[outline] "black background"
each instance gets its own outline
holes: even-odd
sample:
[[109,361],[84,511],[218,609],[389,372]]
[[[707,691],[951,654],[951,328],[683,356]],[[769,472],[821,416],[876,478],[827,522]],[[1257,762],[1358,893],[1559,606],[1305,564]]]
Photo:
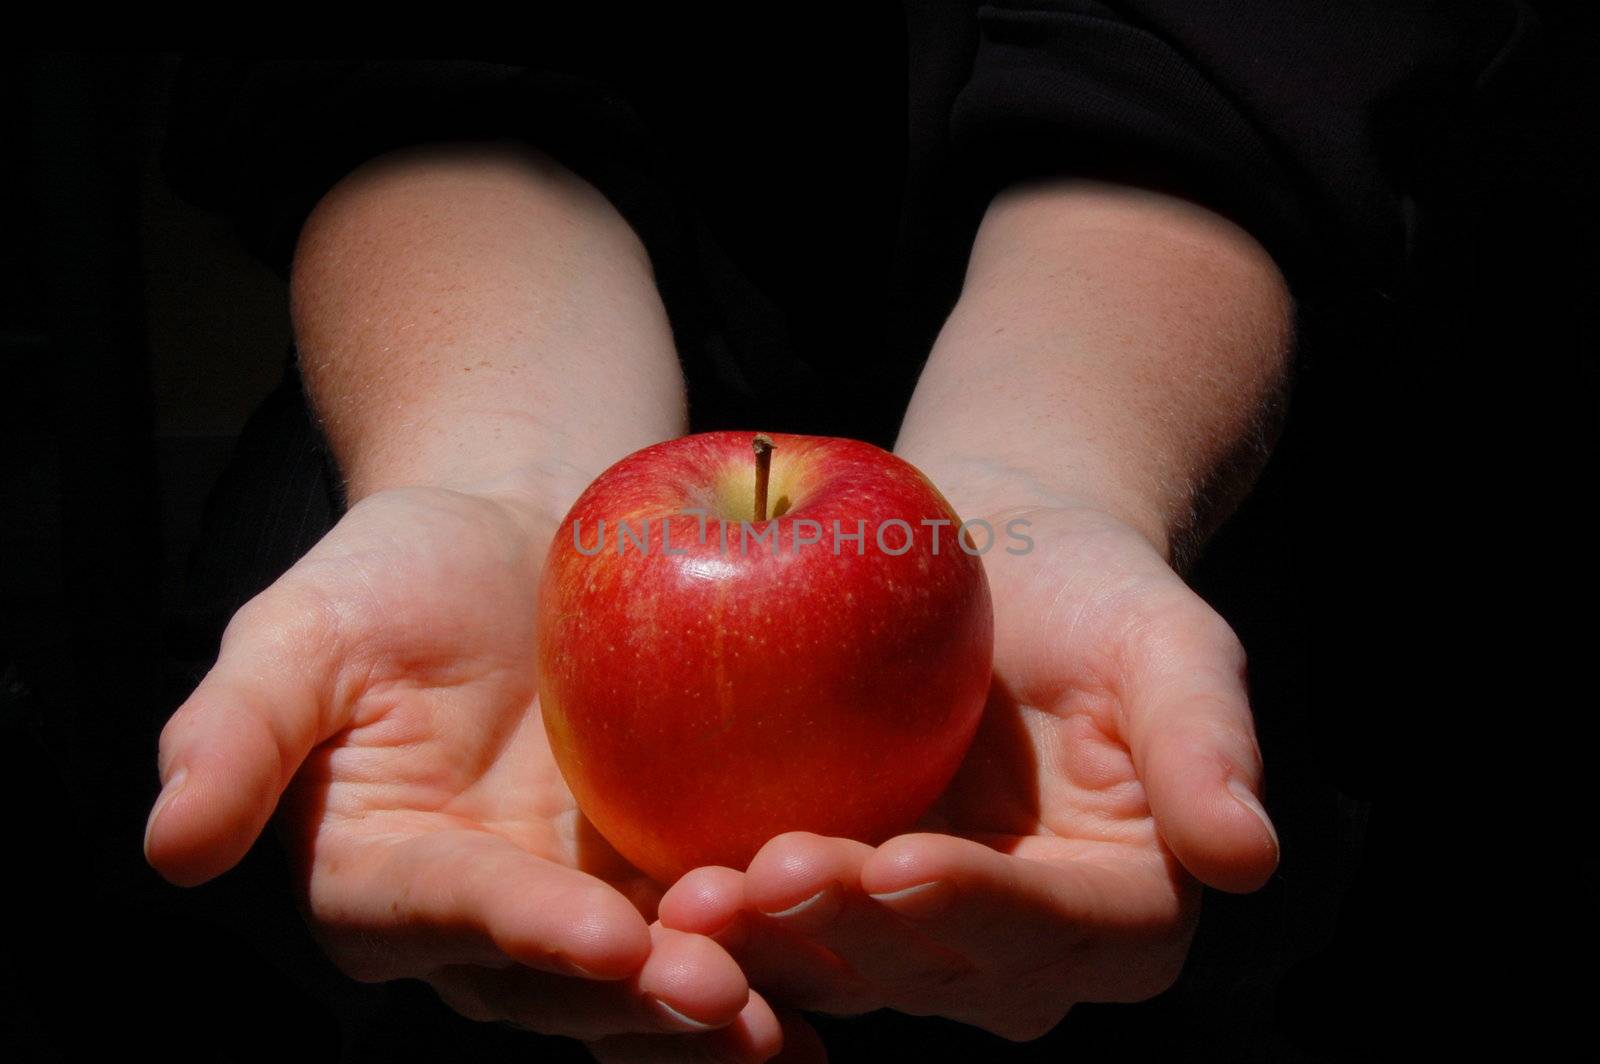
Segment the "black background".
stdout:
[[[1566,466],[1593,453],[1592,213],[1576,150],[1595,44],[1560,8],[1543,7],[1544,43],[1475,114],[1451,117],[1422,176],[1445,219],[1402,299],[1324,329],[1300,376],[1284,439],[1256,491],[1214,541],[1191,578],[1244,638],[1285,861],[1269,888],[1247,899],[1210,895],[1190,966],[1175,989],[1143,1006],[1082,1006],[1048,1039],[1020,1048],[950,1025],[891,1016],[819,1021],[837,1060],[923,1057],[939,1047],[970,1059],[1046,1060],[1115,1052],[1119,1059],[1388,1059],[1413,1038],[1431,1044],[1481,1023],[1457,993],[1499,938],[1513,885],[1535,877],[1541,910],[1580,951],[1593,933],[1595,866],[1566,830],[1581,810],[1559,798],[1560,748],[1585,704],[1539,691],[1571,650],[1552,614],[1497,598],[1529,584],[1558,585],[1570,604],[1589,597],[1588,535],[1571,498],[1592,491],[1592,472]],[[259,443],[298,415],[281,388],[289,333],[281,279],[246,253],[226,222],[176,198],[158,167],[177,59],[158,53],[14,56],[2,75],[4,285],[0,297],[0,743],[10,901],[0,972],[0,1043],[13,1059],[77,1059],[103,1044],[175,1059],[586,1059],[576,1046],[454,1020],[420,984],[357,987],[321,960],[288,900],[278,851],[269,838],[236,871],[194,892],[169,888],[143,866],[140,848],[160,723],[204,671],[229,608],[302,548],[321,514],[281,533],[281,555],[242,557],[226,512],[241,486],[223,475],[249,416]],[[696,148],[707,197],[756,221],[726,239],[794,249],[766,260],[760,287],[781,297],[798,349],[868,350],[884,326],[873,298],[886,276],[903,145],[891,137],[904,70],[886,69],[874,100],[844,129],[855,171],[829,174],[754,134],[736,107],[718,119],[742,130],[738,158],[712,133]],[[807,112],[851,109],[815,83],[787,98]],[[1542,1030],[1561,1008],[1535,978],[1527,1018]],[[874,68],[868,49],[856,61],[855,93]],[[1554,845],[1529,844],[1532,827],[1554,827]],[[1434,995],[1448,1000],[1441,1018],[1421,1008]]]

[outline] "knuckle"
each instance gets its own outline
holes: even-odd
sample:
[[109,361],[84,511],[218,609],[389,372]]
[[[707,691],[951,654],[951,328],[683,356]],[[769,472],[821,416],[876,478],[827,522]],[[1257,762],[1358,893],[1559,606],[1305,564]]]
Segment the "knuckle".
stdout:
[[922,972],[889,990],[887,995],[894,1009],[916,1015],[956,1015],[971,997],[973,968],[970,964],[957,965],[953,964]]
[[162,727],[157,743],[158,763],[163,769],[175,752],[194,713],[191,703],[186,703],[173,713]]
[[1203,643],[1217,662],[1219,668],[1232,677],[1242,680],[1248,675],[1248,654],[1242,642],[1229,624],[1217,614],[1210,613],[1211,620],[1205,623],[1203,634]]
[[1202,658],[1231,673],[1243,674],[1247,665],[1245,649],[1231,625],[1215,610],[1185,585],[1179,585],[1150,595],[1130,633],[1142,656],[1153,660]]
[[341,627],[341,612],[325,593],[307,581],[287,575],[238,609],[224,631],[222,645],[225,649],[240,644],[268,645],[298,657],[320,650],[331,642]]
[[486,1002],[477,989],[463,982],[435,975],[426,980],[443,1002],[454,1011],[468,1020],[481,1023],[487,1023],[501,1020],[500,1014]]
[[847,1018],[863,1016],[888,1006],[884,1003],[819,994],[811,996],[811,1003],[795,1005],[804,1011],[815,1012],[834,1017]]
[[339,971],[352,980],[365,984],[376,984],[414,976],[420,973],[407,968],[393,945],[373,933],[350,929],[335,929],[324,926],[316,929],[316,936],[329,959]]
[[281,583],[262,592],[246,602],[236,610],[224,630],[223,645],[250,638],[261,632],[281,627],[292,612],[287,591]]
[[1175,985],[1183,969],[1182,958],[1174,958],[1154,969],[1142,990],[1144,998],[1150,998],[1166,992]]
[[1240,718],[1226,711],[1229,707],[1220,707],[1217,715],[1196,720],[1197,738],[1213,749],[1222,751],[1233,761],[1245,768],[1259,768],[1260,756],[1258,744],[1252,727],[1247,718]]
[[378,984],[405,977],[406,973],[395,970],[375,958],[349,955],[332,958],[337,969],[347,977],[356,982],[364,984]]
[[970,965],[952,965],[930,973],[924,984],[927,988],[937,991],[947,991],[957,989],[964,986],[973,970]]
[[1163,994],[1175,985],[1183,969],[1183,956],[1162,958],[1132,975],[1123,994],[1118,999],[1128,1003],[1134,1003],[1148,1000]]
[[1072,1007],[1071,1002],[1052,1005],[1017,1009],[979,1022],[979,1026],[1004,1039],[1014,1042],[1028,1042],[1036,1040],[1051,1032],[1061,1023]]
[[440,997],[451,1009],[470,1021],[481,1023],[495,1022],[497,1018],[495,1013],[473,995],[449,993],[438,991]]

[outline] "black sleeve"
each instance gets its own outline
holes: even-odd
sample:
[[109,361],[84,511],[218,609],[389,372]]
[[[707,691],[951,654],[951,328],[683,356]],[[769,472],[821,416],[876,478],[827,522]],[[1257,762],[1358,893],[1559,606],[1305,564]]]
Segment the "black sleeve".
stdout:
[[663,141],[640,114],[639,91],[649,92],[655,72],[634,63],[639,38],[594,33],[547,34],[526,48],[528,62],[381,60],[353,61],[219,58],[186,60],[175,82],[162,161],[168,182],[181,197],[231,217],[246,248],[286,277],[300,229],[314,206],[333,185],[363,163],[390,150],[421,144],[501,140],[529,145],[554,157],[602,193],[636,232],[649,254],[700,418],[710,411],[743,411],[754,401],[751,389],[799,388],[796,364],[728,318],[718,293],[735,282],[715,280],[736,273],[717,248],[709,247],[696,216],[685,209]]
[[608,195],[635,227],[646,230],[663,223],[659,204],[641,202],[655,191],[637,176],[647,168],[645,143],[633,110],[603,85],[578,76],[493,62],[191,59],[182,66],[175,85],[163,164],[168,181],[185,199],[232,216],[247,247],[285,275],[301,224],[322,195],[351,170],[385,151],[423,143],[509,139],[531,144],[553,155]]
[[1414,163],[1472,102],[1502,60],[1526,36],[1533,17],[1511,0],[1456,0],[1434,3],[1286,0],[1024,0],[983,5],[978,12],[979,36],[972,75],[953,105],[951,136],[958,163],[984,195],[1018,179],[1067,173],[1134,182],[1180,193],[1230,216],[1261,240],[1301,292],[1332,282],[1386,295],[1403,275],[1415,223]]

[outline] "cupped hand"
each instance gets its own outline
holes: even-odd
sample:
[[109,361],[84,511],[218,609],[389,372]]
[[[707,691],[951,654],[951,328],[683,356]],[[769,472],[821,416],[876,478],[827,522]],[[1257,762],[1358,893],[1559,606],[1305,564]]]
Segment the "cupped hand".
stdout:
[[423,978],[464,1015],[589,1040],[600,1057],[717,1055],[734,1060],[766,1060],[782,1043],[779,1021],[722,947],[705,937],[652,923],[660,891],[616,854],[581,817],[552,760],[537,706],[533,598],[554,524],[523,494],[398,488],[364,498],[299,564],[239,611],[226,630],[217,664],[165,727],[160,744],[161,793],[147,827],[146,855],[161,874],[180,884],[199,884],[236,864],[278,809],[280,826],[296,861],[307,915],[323,947],[344,971],[363,980]]
[[1277,865],[1277,838],[1258,798],[1262,768],[1246,697],[1243,649],[1225,622],[1189,589],[1148,541],[1125,524],[1094,510],[1059,508],[997,514],[993,525],[1026,518],[1034,549],[1010,556],[999,542],[985,557],[996,609],[995,677],[980,731],[956,779],[919,829],[876,846],[796,832],[773,839],[744,871],[704,867],[680,879],[659,903],[665,927],[714,936],[737,958],[753,985],[795,1007],[847,1014],[887,1007],[918,1015],[942,1015],[1020,1041],[1049,1032],[1078,1001],[1140,1001],[1168,987],[1182,967],[1198,913],[1198,882],[1233,892],[1261,887]]

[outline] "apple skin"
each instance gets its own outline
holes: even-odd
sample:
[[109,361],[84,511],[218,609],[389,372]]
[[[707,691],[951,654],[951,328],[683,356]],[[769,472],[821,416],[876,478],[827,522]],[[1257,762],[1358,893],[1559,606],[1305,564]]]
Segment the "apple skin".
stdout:
[[[764,842],[786,831],[803,830],[876,844],[913,826],[948,784],[965,755],[983,711],[990,679],[993,643],[992,603],[981,559],[962,550],[955,539],[960,520],[932,484],[912,466],[882,449],[854,440],[772,434],[771,519],[753,523],[742,554],[739,520],[753,518],[755,467],[752,432],[715,432],[679,438],[632,454],[601,475],[576,502],[554,538],[540,589],[538,636],[541,710],[556,762],[582,811],[620,854],[663,885],[704,864],[744,869]],[[895,517],[914,529],[913,548],[897,556],[878,549],[877,525]],[[648,547],[617,550],[617,522],[650,519]],[[848,534],[865,520],[864,554],[849,540],[833,553],[834,520]],[[793,549],[797,522],[819,521],[823,541]],[[893,525],[883,535],[889,550],[900,549],[905,530]],[[937,555],[925,520],[944,520]],[[753,538],[776,523],[778,543]],[[722,548],[717,517],[727,519],[728,547]],[[703,544],[701,518],[684,510],[707,510]],[[604,519],[604,548],[592,552]]]

